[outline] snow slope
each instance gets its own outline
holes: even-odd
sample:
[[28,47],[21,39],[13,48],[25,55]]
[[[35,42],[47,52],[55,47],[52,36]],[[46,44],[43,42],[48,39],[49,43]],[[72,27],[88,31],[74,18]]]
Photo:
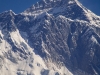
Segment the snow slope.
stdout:
[[100,17],[96,15],[86,8],[80,3],[76,0],[41,0],[23,12],[19,14],[16,14],[12,11],[6,11],[0,14],[0,75],[100,75],[99,67],[100,53],[99,48],[100,50]]
[[[1,37],[0,41],[1,39],[0,45],[1,49],[0,47],[0,61],[1,59],[0,64],[0,75],[59,75],[57,74],[58,72],[62,73],[62,75],[63,75],[63,73],[62,71],[54,71],[53,69],[49,70],[45,64],[45,63],[42,58],[38,55],[34,53],[34,49],[30,47],[27,43],[22,37],[19,31],[19,30],[14,31],[7,34],[5,32],[3,35],[2,30],[0,30],[0,35]],[[65,72],[68,71],[66,74],[69,73],[67,74],[72,75],[67,69]],[[9,37],[10,41],[11,42],[7,41]],[[16,48],[11,48],[15,46]],[[9,43],[12,42],[13,42],[13,44]],[[17,47],[18,50],[16,50]],[[52,62],[51,65],[53,65]],[[62,69],[63,71],[63,66]],[[14,51],[12,50],[14,49]],[[66,69],[65,67],[64,69]]]

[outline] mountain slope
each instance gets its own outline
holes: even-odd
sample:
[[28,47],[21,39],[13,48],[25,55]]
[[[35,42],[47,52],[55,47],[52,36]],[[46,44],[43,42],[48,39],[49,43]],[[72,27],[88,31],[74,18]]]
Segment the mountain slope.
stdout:
[[86,8],[80,3],[76,0],[43,0],[39,2],[38,2],[34,5],[23,12],[19,14],[16,14],[12,11],[7,11],[0,14],[0,46],[1,44],[0,53],[0,71],[1,75],[50,75],[99,75],[100,73],[100,66],[99,62],[100,58],[100,50],[99,52],[100,46],[100,32],[99,34],[100,28],[100,17],[96,15]]

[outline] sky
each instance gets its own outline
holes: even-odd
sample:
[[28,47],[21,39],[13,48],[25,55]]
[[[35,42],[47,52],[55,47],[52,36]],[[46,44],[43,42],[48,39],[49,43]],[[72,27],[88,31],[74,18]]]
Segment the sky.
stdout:
[[[16,14],[17,12],[17,14],[22,12],[34,4],[38,1],[41,1],[39,0],[0,0],[0,13],[5,11],[8,10],[13,10]],[[100,0],[79,0],[83,5],[92,11],[96,14],[100,16]]]
[[13,10],[16,14],[17,12],[17,14],[22,12],[34,4],[38,1],[40,0],[0,0],[0,13],[8,10]]
[[96,14],[100,16],[100,0],[79,0],[83,5],[89,9]]

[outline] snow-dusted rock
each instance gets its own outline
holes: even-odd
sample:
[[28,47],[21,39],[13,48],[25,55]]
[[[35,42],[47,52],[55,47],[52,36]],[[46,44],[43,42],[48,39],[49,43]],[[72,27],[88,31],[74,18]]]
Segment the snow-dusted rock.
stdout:
[[86,8],[77,0],[40,0],[42,1],[38,2],[23,12],[19,14],[15,14],[12,10],[8,11],[6,11],[0,14],[0,75],[100,75],[100,47],[100,17],[96,15]]

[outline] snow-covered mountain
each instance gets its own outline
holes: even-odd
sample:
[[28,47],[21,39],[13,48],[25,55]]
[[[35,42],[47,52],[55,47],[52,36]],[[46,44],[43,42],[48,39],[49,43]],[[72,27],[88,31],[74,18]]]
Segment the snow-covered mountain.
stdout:
[[75,0],[40,0],[42,1],[38,2],[23,12],[19,14],[15,14],[12,10],[6,11],[0,14],[0,75],[100,75],[100,17],[96,15],[82,5],[79,1]]

